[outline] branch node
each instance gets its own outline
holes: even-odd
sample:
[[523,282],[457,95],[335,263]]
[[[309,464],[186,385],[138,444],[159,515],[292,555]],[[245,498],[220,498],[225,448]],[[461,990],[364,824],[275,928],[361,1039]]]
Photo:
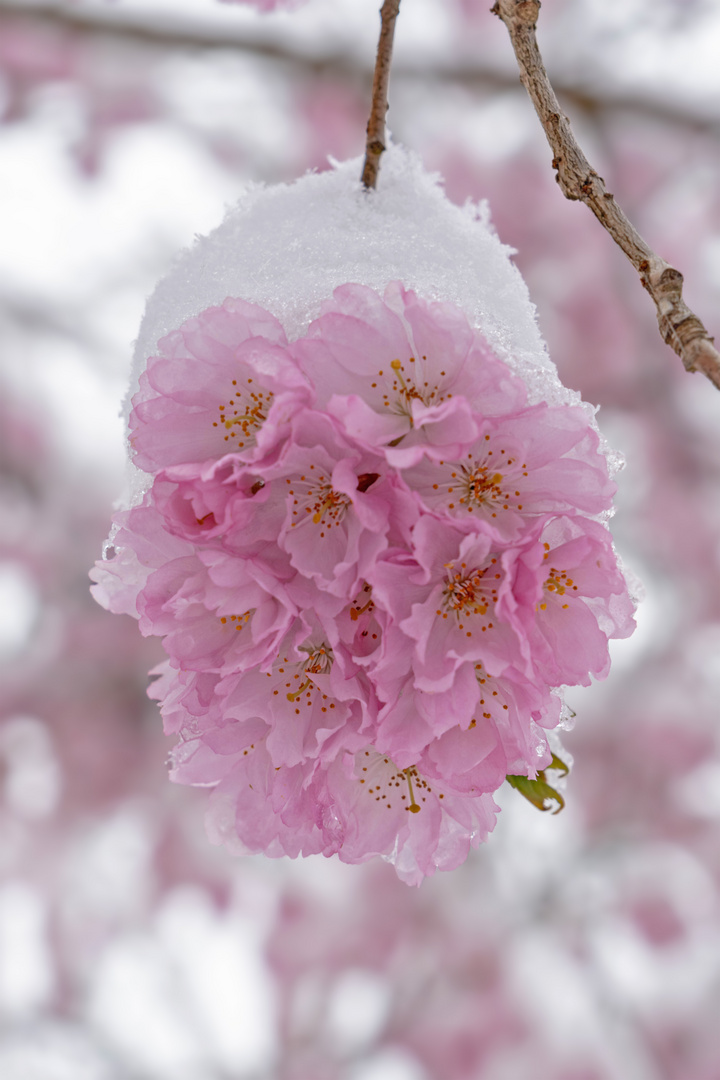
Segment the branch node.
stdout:
[[541,4],[540,0],[516,0],[516,12],[519,19],[529,28],[535,30],[539,15]]
[[658,283],[658,288],[664,291],[676,290],[679,297],[684,280],[683,274],[675,268],[668,266],[661,273]]

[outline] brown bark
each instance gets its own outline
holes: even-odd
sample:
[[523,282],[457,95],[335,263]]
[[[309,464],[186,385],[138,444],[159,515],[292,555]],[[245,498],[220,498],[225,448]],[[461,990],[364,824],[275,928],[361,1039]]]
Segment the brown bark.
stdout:
[[544,67],[536,38],[536,26],[541,0],[496,0],[492,10],[507,27],[519,66],[521,80],[533,103],[553,153],[553,165],[559,185],[566,198],[581,201],[588,206],[635,267],[642,283],[654,301],[661,335],[679,356],[688,372],[701,371],[720,390],[720,356],[702,322],[688,307],[682,296],[683,275],[649,248],[606,187],[604,180],[590,165],[572,133],[567,117],[563,114]]
[[384,0],[381,10],[381,27],[374,74],[371,109],[367,127],[366,152],[361,180],[366,189],[375,188],[379,169],[380,158],[385,149],[385,118],[388,108],[387,96],[392,54],[395,24],[401,0]]

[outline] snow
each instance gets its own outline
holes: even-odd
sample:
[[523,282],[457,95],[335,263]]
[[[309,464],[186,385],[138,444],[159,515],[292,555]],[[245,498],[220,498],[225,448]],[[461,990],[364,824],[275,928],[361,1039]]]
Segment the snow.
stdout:
[[[334,165],[332,171],[310,173],[290,184],[249,186],[218,228],[178,255],[172,268],[149,299],[136,344],[130,390],[125,403],[126,419],[139,377],[160,338],[192,316],[233,296],[260,304],[279,318],[291,340],[301,335],[337,286],[348,282],[364,284],[381,291],[390,281],[399,280],[425,298],[449,301],[460,306],[497,352],[529,384],[531,401],[579,403],[579,396],[561,385],[537,326],[535,309],[519,271],[511,261],[512,249],[503,244],[492,229],[487,204],[456,206],[447,199],[437,176],[426,173],[417,156],[396,145],[383,156],[377,190],[366,192],[360,182],[361,158]],[[131,480],[130,502],[144,486],[143,476]]]
[[216,230],[179,255],[171,272],[160,282],[149,301],[135,351],[133,386],[159,338],[188,318],[232,295],[263,305],[281,320],[290,339],[301,335],[335,287],[348,282],[364,284],[382,291],[389,281],[398,279],[424,297],[458,303],[499,353],[519,371],[555,383],[556,376],[537,328],[534,309],[520,274],[510,260],[511,250],[500,242],[489,224],[486,204],[457,207],[447,200],[436,176],[425,173],[417,156],[394,146],[383,156],[377,191],[365,193],[360,183],[361,159],[350,160],[324,173],[310,173],[291,184],[250,187]]

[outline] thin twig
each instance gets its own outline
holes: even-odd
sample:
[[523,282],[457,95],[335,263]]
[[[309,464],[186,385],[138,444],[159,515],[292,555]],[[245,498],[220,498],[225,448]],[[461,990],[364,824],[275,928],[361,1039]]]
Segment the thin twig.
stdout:
[[541,4],[539,0],[497,0],[492,9],[507,27],[519,66],[521,79],[533,103],[554,155],[553,164],[561,190],[568,199],[582,201],[588,206],[638,271],[642,283],[655,302],[660,333],[681,359],[687,371],[702,371],[720,390],[720,356],[703,324],[688,307],[682,296],[683,275],[653,252],[631,223],[606,187],[604,181],[591,167],[575,139],[567,119],[562,112],[545,70],[536,40],[536,24]]
[[361,180],[366,189],[375,188],[379,169],[380,158],[385,149],[385,118],[388,108],[387,96],[393,46],[394,30],[401,0],[384,0],[380,13],[381,25],[373,82],[371,111],[367,126],[366,153]]

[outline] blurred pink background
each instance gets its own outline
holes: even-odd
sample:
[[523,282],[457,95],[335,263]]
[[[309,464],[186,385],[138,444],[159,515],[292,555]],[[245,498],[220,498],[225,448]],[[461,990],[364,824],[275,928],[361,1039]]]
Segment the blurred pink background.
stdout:
[[[379,0],[318,0],[271,14],[208,0],[0,0],[0,1075],[6,1080],[617,1080],[720,1080],[720,497],[720,397],[700,375],[688,376],[657,334],[652,306],[624,259],[585,208],[562,200],[543,135],[520,85],[505,30],[478,0],[402,0],[388,119],[393,135],[444,176],[450,199],[487,198],[499,236],[515,248],[561,377],[600,408],[599,426],[626,458],[612,526],[621,557],[646,588],[635,638],[617,644],[609,680],[568,695],[578,721],[563,740],[575,762],[561,816],[541,815],[508,787],[496,833],[462,868],[409,890],[388,866],[236,859],[209,846],[203,831],[204,792],[173,787],[165,775],[169,746],[145,689],[160,646],[142,639],[133,620],[106,614],[89,597],[87,571],[99,553],[124,474],[123,432],[118,412],[145,297],[180,248],[215,225],[247,181],[280,182],[363,151]],[[539,32],[548,68],[588,156],[651,245],[685,273],[687,299],[712,331],[720,332],[720,8],[709,0],[545,0]]]

